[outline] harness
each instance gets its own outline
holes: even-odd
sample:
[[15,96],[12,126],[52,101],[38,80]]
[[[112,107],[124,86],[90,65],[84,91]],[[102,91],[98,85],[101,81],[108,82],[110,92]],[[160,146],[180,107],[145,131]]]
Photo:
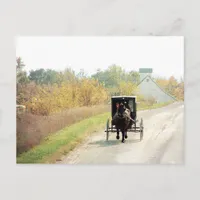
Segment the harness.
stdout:
[[[136,121],[131,118],[130,114],[130,109],[127,108],[126,107],[124,112],[126,113],[126,116],[122,116],[124,115],[118,112],[119,111],[119,107],[120,105],[118,102],[116,105],[117,111],[117,113],[116,113],[118,117],[123,118],[127,117],[128,118],[133,122],[136,123],[137,121],[136,119]],[[129,113],[127,113],[128,111]]]

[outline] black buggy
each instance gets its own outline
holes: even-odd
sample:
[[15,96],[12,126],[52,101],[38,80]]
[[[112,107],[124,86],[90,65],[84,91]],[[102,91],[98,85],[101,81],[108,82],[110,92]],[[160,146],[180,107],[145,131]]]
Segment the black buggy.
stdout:
[[[128,126],[127,132],[139,132],[140,134],[140,142],[143,138],[143,129],[144,129],[143,125],[143,121],[142,117],[139,123],[139,126],[137,126],[137,121],[138,123],[137,116],[137,107],[136,96],[114,96],[112,97],[111,98],[111,115],[112,119],[110,121],[108,118],[107,122],[106,127],[105,133],[106,131],[106,140],[110,139],[109,138],[109,133],[113,133],[114,132],[119,134],[119,130],[117,129],[115,125],[112,124],[112,120],[117,111],[117,105],[121,104],[121,103],[125,105],[130,111],[131,122],[129,128]],[[118,137],[117,139],[119,139]]]

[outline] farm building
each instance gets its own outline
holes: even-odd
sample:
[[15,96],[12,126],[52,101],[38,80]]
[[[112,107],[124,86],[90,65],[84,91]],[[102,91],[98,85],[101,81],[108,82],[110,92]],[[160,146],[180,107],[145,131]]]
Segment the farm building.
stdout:
[[151,76],[153,71],[151,68],[140,68],[139,70],[140,78],[140,82],[138,85],[139,92],[144,98],[149,99],[153,97],[154,98],[155,98],[158,103],[162,103],[172,101],[176,101],[176,99],[172,96],[164,91],[152,78]]

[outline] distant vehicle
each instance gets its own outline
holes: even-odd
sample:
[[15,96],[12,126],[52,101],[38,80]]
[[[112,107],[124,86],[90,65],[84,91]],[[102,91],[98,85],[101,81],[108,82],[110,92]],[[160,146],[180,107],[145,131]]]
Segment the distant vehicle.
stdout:
[[139,132],[140,134],[140,142],[143,138],[143,134],[144,130],[143,123],[143,119],[141,118],[139,125],[138,127],[137,125],[137,121],[138,123],[137,116],[137,107],[136,96],[114,96],[112,97],[111,98],[111,116],[112,120],[108,119],[106,125],[106,131],[105,129],[106,135],[106,140],[110,139],[109,138],[109,134],[115,132],[117,133],[116,138],[116,139],[120,139],[119,133],[121,130],[122,134],[122,142],[126,142],[125,141],[128,137],[127,132]]

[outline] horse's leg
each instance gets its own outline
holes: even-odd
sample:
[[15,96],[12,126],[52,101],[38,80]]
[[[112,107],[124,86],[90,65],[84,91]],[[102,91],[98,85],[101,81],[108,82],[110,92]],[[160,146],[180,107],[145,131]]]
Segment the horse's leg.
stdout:
[[119,129],[117,129],[117,134],[116,139],[120,140],[118,139],[120,139],[119,133]]
[[124,132],[125,136],[125,140],[126,139],[128,138],[127,131]]
[[120,131],[122,132],[122,143],[126,142],[125,141],[124,137],[125,135],[125,131],[124,130]]

